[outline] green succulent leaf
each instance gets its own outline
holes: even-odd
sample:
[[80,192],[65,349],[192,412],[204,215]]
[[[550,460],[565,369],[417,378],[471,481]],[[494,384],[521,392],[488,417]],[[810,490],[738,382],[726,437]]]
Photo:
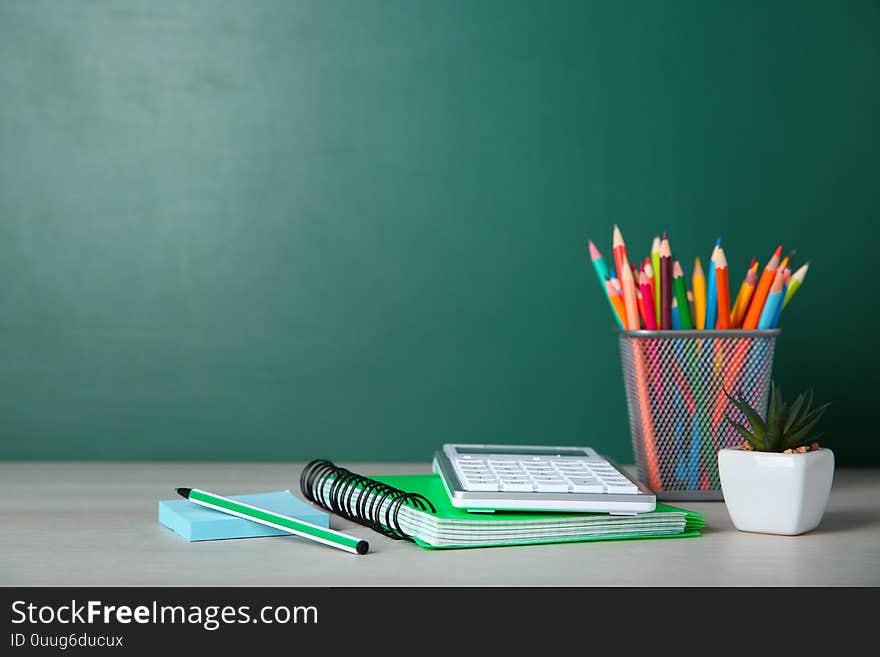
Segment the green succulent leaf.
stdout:
[[726,421],[756,450],[763,451],[763,445],[760,443],[758,438],[741,424],[726,415],[725,416]]
[[830,405],[830,403],[825,403],[803,415],[793,426],[791,430],[793,432],[798,432],[806,425],[821,417]]
[[797,447],[803,444],[808,444],[816,440],[816,436],[810,433],[819,422],[827,405],[824,405],[816,409],[808,415],[806,420],[794,428],[786,435],[784,449]]
[[788,411],[786,404],[783,402],[780,388],[774,384],[771,389],[771,410],[768,411],[768,415],[766,421],[769,437],[772,441],[772,445],[771,449],[776,450],[784,449],[782,446],[785,434],[784,429]]
[[812,421],[810,422],[801,429],[786,436],[783,445],[783,449],[793,449],[798,446],[811,443],[815,440],[815,436],[811,435],[810,432],[819,421],[821,417],[817,417]]
[[794,401],[789,409],[784,428],[784,432],[787,434],[797,420],[802,408],[805,397],[805,393],[801,393]]
[[752,432],[757,436],[763,436],[767,429],[765,422],[760,416],[747,402],[743,397],[734,398],[725,390],[723,390],[729,401],[742,412],[749,422]]

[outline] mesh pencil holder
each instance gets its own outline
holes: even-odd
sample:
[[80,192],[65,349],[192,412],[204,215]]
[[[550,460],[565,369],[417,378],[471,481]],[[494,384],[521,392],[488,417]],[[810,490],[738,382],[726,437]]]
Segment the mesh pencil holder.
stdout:
[[723,390],[745,396],[751,406],[763,415],[767,407],[777,329],[765,330],[655,331],[622,331],[619,340],[632,440],[639,476],[662,500],[722,500],[716,455],[720,449],[740,444],[743,438],[724,420],[725,414],[747,426],[741,412],[728,402]]

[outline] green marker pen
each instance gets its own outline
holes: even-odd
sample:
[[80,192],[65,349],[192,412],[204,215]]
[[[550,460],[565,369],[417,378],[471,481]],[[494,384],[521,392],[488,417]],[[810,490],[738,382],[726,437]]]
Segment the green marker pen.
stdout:
[[263,509],[238,501],[195,488],[177,488],[177,493],[190,501],[199,505],[249,520],[328,545],[352,553],[362,555],[369,551],[368,541],[304,521]]

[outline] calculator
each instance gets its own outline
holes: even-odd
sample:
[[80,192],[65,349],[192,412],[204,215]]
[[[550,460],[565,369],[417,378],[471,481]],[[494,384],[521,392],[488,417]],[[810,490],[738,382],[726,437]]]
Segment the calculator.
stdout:
[[440,476],[453,507],[475,511],[513,510],[532,511],[602,512],[622,515],[653,511],[656,505],[656,496],[645,485],[633,478],[609,459],[599,455],[591,447],[485,444],[446,444],[434,454],[433,470]]

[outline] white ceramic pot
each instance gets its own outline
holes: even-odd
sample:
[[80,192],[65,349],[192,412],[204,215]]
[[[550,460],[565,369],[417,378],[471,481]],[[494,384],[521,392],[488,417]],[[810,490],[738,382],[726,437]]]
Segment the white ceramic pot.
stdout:
[[723,495],[731,520],[740,531],[793,535],[804,533],[817,527],[824,513],[830,494],[834,469],[834,456],[831,450],[822,448],[808,452],[791,454],[748,451],[737,448],[728,448],[718,451],[718,466]]

